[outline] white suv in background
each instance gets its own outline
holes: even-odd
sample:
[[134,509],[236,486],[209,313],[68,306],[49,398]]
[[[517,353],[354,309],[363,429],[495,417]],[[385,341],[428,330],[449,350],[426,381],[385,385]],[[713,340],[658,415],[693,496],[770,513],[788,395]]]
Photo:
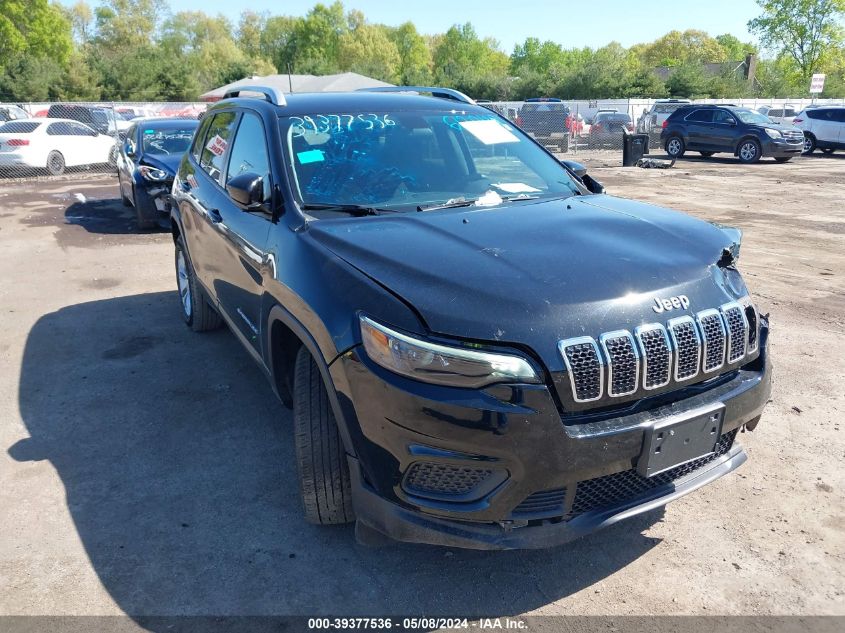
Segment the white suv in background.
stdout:
[[795,117],[793,124],[804,132],[805,139],[804,154],[812,153],[817,147],[826,153],[831,153],[838,149],[845,149],[845,106],[821,106],[806,108]]

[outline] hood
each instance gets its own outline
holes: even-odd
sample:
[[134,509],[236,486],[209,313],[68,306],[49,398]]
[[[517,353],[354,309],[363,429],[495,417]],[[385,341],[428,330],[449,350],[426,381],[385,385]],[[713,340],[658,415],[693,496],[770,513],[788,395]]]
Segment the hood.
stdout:
[[183,155],[151,154],[144,154],[139,161],[139,164],[145,165],[166,171],[171,177],[175,175]]
[[[559,358],[554,350],[557,340],[640,325],[715,307],[745,292],[736,269],[716,265],[731,242],[726,232],[709,223],[678,212],[604,195],[596,195],[488,208],[455,209],[385,216],[316,221],[309,225],[309,234],[332,252],[397,294],[413,307],[433,332],[480,340],[493,340],[529,345],[544,356]],[[689,309],[657,315],[652,308],[655,297],[665,298],[683,294],[690,298]]]

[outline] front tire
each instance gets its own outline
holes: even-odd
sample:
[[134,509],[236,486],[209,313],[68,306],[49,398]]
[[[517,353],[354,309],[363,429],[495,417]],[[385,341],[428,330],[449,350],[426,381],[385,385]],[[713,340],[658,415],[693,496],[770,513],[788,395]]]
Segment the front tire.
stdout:
[[293,404],[294,435],[301,496],[306,520],[313,524],[324,525],[348,523],[356,519],[352,505],[351,481],[345,452],[323,379],[316,363],[306,347],[302,346],[297,355],[295,366]]
[[683,140],[680,136],[675,135],[668,138],[665,145],[665,150],[671,159],[676,159],[683,157],[685,150],[685,144]]
[[747,164],[755,163],[759,161],[762,153],[760,145],[755,139],[747,139],[741,142],[737,150],[737,154],[741,162]]
[[804,139],[804,143],[803,154],[807,155],[812,154],[816,147],[816,141],[815,137],[811,134],[805,132]]
[[175,241],[175,263],[178,289],[182,316],[185,323],[195,332],[202,332],[217,329],[223,324],[220,316],[210,305],[204,291],[198,282],[181,236]]
[[46,167],[49,174],[55,176],[62,175],[65,170],[65,160],[61,152],[54,150],[47,155]]

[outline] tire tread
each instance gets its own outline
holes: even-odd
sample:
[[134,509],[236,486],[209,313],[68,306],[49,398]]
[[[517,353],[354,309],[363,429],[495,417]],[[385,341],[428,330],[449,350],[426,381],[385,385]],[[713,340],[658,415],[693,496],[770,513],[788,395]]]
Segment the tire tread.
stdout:
[[294,433],[301,497],[303,502],[306,520],[311,523],[324,525],[348,523],[355,519],[351,498],[351,484],[345,452],[323,380],[316,363],[307,349],[303,345],[298,352],[295,365],[294,392]]

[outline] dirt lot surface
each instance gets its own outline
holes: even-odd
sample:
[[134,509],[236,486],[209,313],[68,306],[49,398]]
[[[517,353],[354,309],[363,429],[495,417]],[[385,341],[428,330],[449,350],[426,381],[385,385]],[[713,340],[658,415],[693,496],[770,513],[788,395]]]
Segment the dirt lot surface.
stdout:
[[686,160],[667,171],[607,167],[608,159],[587,157],[592,173],[615,195],[642,199],[741,227],[746,233],[740,265],[762,311],[771,313],[774,396],[757,431],[740,436],[750,458],[739,470],[667,507],[550,551],[489,553],[404,545],[372,550],[355,544],[351,527],[321,528],[305,524],[299,507],[290,414],[277,403],[259,370],[228,331],[194,335],[179,321],[170,236],[165,233],[138,233],[131,215],[119,203],[115,178],[105,177],[0,185],[0,614],[303,614],[370,615],[396,613],[423,615],[614,614],[845,614],[845,297],[845,157],[811,157],[784,164],[740,165],[733,160]]

